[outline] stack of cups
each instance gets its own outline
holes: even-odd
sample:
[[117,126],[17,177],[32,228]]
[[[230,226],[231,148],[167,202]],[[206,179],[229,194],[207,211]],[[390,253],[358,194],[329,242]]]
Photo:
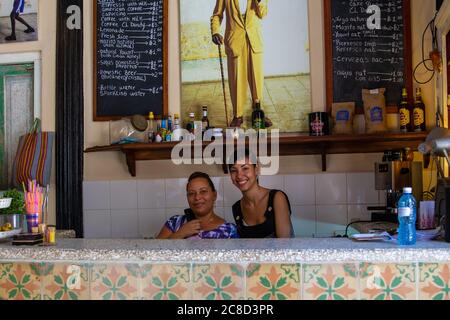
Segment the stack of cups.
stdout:
[[23,184],[24,191],[26,216],[28,229],[28,233],[39,233],[39,225],[43,222],[42,211],[44,203],[44,199],[45,189],[39,186],[36,181],[28,181],[28,189],[25,188],[25,184]]

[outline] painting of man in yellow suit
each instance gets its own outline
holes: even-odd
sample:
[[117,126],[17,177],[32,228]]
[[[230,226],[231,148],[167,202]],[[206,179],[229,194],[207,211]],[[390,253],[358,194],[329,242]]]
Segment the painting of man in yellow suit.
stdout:
[[260,102],[266,118],[266,127],[284,132],[309,132],[309,114],[312,110],[309,47],[309,35],[308,0],[179,0],[180,10],[180,49],[181,95],[180,112],[182,123],[188,123],[190,113],[194,113],[197,120],[201,119],[204,105],[208,106],[208,116],[211,126],[216,128],[237,127],[241,124],[243,129],[252,127],[252,114],[256,101]]
[[[225,51],[227,56],[228,68],[228,79],[234,117],[231,126],[240,126],[243,121],[244,106],[247,99],[247,89],[249,86],[254,106],[255,101],[262,101],[263,97],[264,76],[263,65],[263,56],[264,46],[261,25],[261,20],[267,16],[268,11],[267,0],[217,0],[211,20],[211,31],[213,43],[217,45],[225,45]],[[224,38],[221,34],[221,25],[225,15],[226,17],[226,26]]]

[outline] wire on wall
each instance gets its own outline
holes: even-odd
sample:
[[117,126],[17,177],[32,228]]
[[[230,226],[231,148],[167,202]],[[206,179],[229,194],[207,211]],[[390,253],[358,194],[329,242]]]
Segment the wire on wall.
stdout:
[[[424,85],[432,81],[437,71],[432,67],[430,67],[426,64],[429,62],[433,62],[431,58],[425,59],[425,37],[429,28],[432,36],[432,42],[433,50],[438,50],[439,47],[438,42],[437,33],[437,29],[435,24],[437,13],[436,13],[435,17],[431,20],[425,29],[423,33],[422,40],[422,61],[416,66],[414,70],[413,75],[415,82],[419,84]],[[432,72],[432,73],[429,79],[423,82],[418,80],[416,74],[418,69],[423,65],[427,72]]]

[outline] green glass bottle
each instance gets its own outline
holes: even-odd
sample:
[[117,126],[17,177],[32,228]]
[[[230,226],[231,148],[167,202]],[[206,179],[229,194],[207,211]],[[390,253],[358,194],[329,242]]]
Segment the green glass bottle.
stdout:
[[252,113],[252,127],[253,129],[258,131],[259,130],[265,129],[265,116],[264,112],[261,108],[261,105],[259,100],[256,100],[254,109]]

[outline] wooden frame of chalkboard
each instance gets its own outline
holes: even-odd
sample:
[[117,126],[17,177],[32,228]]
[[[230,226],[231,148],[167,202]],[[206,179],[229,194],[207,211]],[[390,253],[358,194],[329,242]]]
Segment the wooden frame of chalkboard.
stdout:
[[[357,87],[360,96],[354,99],[342,99],[344,100],[335,99],[335,77],[335,70],[333,61],[334,55],[333,20],[333,6],[332,1],[343,1],[341,0],[324,0],[325,43],[325,55],[326,61],[325,65],[326,71],[326,94],[327,112],[331,113],[331,110],[333,102],[340,102],[357,101],[357,113],[363,113],[361,93],[360,89],[364,87]],[[413,88],[411,42],[411,9],[410,0],[402,0],[403,22],[403,57],[403,82],[402,87],[406,87],[408,91],[409,102],[413,104]],[[389,86],[378,86],[366,81],[367,89],[373,89],[381,87],[386,87],[388,91],[386,100],[388,113],[394,113],[398,112],[398,104],[400,100],[396,101],[388,96],[389,90]],[[401,97],[401,90],[393,95]],[[400,85],[396,83],[396,87],[399,87]],[[391,0],[393,3],[398,1]]]
[[[107,100],[99,95],[99,82],[98,78],[100,68],[98,62],[99,37],[98,36],[100,24],[98,20],[101,13],[98,9],[99,0],[93,1],[94,28],[93,29],[93,55],[94,61],[93,94],[93,121],[103,121],[118,120],[132,115],[139,114],[147,116],[151,110],[154,112],[156,118],[160,118],[168,115],[168,24],[168,0],[163,0],[162,31],[162,45],[157,48],[162,50],[162,78],[158,78],[158,84],[162,89],[162,94],[160,91],[155,95],[159,100],[152,104],[148,95],[141,99],[136,97],[128,98],[130,103],[126,103],[126,111],[111,112],[105,109]],[[109,102],[121,103],[123,106],[124,96],[109,96]],[[125,0],[114,0],[117,1],[128,2]],[[125,90],[116,90],[120,92],[127,90],[125,86]],[[150,48],[150,40],[148,44]],[[117,104],[114,109],[117,109]]]

